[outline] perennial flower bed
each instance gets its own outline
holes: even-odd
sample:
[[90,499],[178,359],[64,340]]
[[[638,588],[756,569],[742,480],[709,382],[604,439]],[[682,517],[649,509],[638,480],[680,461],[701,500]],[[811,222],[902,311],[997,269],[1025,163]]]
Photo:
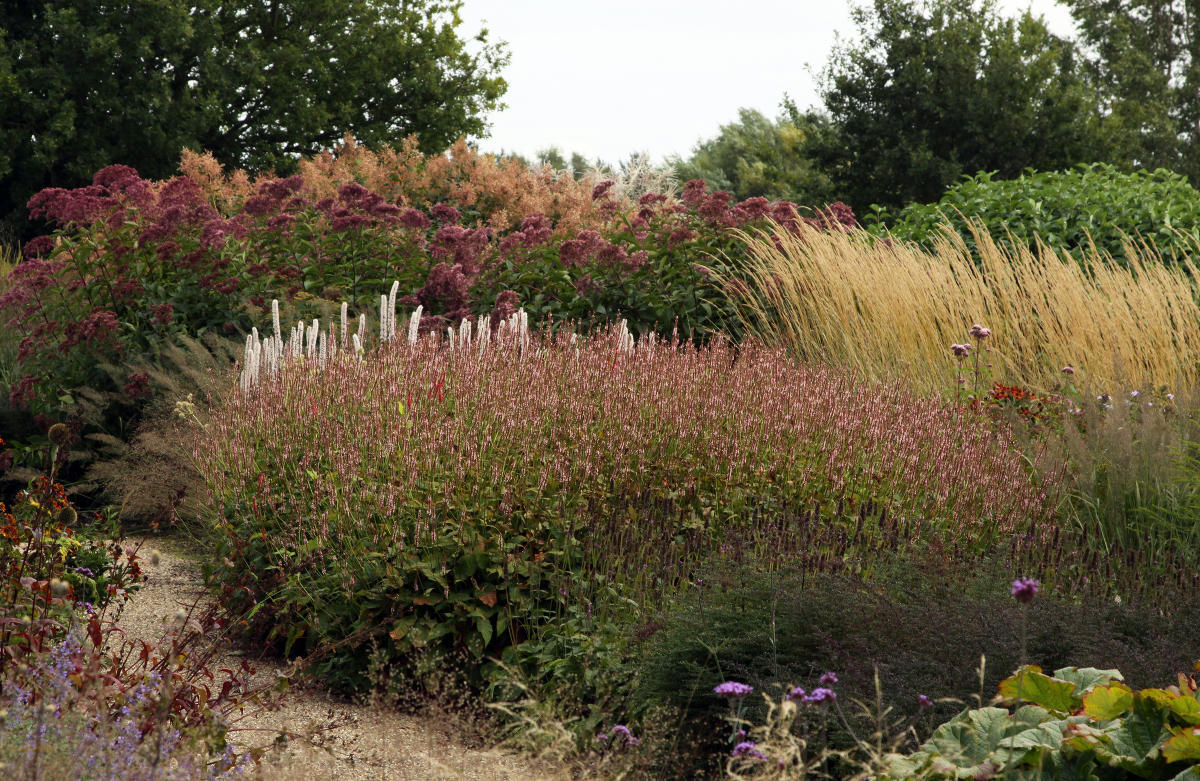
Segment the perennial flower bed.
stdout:
[[193,453],[210,488],[219,548],[210,576],[231,607],[258,605],[247,631],[288,650],[339,643],[324,669],[335,685],[361,686],[369,648],[396,662],[432,648],[468,655],[472,668],[537,634],[576,604],[611,616],[656,609],[672,599],[709,556],[806,564],[810,569],[856,569],[878,553],[921,539],[981,552],[1019,533],[1042,536],[1057,484],[1035,485],[1011,436],[960,406],[912,397],[901,385],[864,383],[837,371],[792,363],[783,353],[750,342],[739,346],[634,338],[620,327],[589,339],[562,332],[531,336],[515,316],[497,331],[462,329],[451,341],[439,334],[386,341],[378,351],[359,354],[331,327],[324,340],[343,342],[339,355],[285,359],[277,374],[223,401],[209,427],[198,431]]

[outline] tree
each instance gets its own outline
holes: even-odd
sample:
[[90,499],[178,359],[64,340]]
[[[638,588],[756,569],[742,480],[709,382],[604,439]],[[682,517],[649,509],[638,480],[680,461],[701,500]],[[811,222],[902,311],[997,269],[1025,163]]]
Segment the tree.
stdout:
[[875,0],[872,8],[857,7],[852,15],[863,37],[859,45],[839,47],[822,76],[823,100],[841,136],[842,151],[835,178],[857,212],[876,202],[888,206],[935,201],[952,182],[979,171],[996,171],[1002,179],[1018,175],[1026,167],[1051,170],[1108,158],[1109,153],[1099,139],[1097,97],[1075,44],[1052,35],[1042,20],[1026,12],[1016,19],[1001,19],[995,11],[995,0]]
[[0,5],[0,217],[20,214],[29,196],[45,186],[78,186],[104,165],[124,162],[151,179],[171,175],[184,147],[212,151],[222,162],[254,170],[288,170],[300,155],[313,153],[351,132],[363,143],[383,144],[414,133],[424,148],[440,150],[460,135],[484,133],[483,113],[497,107],[507,85],[498,73],[508,59],[503,46],[490,44],[485,30],[470,45],[457,35],[461,0],[134,0],[104,4],[88,0],[11,0]]
[[740,110],[738,121],[721,127],[718,137],[701,142],[688,160],[676,159],[671,161],[680,180],[703,178],[715,189],[728,189],[738,200],[758,196],[791,201],[804,205],[822,206],[836,199],[831,178],[822,168],[818,150],[828,149],[835,130],[827,117],[816,112],[800,112],[790,99],[784,98],[782,115],[773,121],[757,110],[745,108]]
[[1193,0],[1065,0],[1090,51],[1089,65],[1103,93],[1104,129],[1130,167],[1171,169],[1189,177],[1194,184],[1200,184],[1200,15]]

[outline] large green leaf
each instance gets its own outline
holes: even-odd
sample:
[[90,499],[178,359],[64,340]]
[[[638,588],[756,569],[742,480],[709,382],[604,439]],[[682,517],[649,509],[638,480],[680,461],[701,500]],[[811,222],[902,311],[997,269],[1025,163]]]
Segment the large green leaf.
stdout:
[[1187,761],[1200,761],[1200,734],[1196,734],[1195,730],[1190,729],[1169,739],[1162,746],[1162,755],[1168,762]]
[[1133,706],[1133,692],[1129,687],[1121,683],[1115,683],[1107,686],[1098,686],[1090,690],[1083,698],[1083,707],[1086,714],[1097,721],[1108,721],[1121,716]]
[[1114,752],[1124,756],[1134,758],[1135,762],[1124,762],[1120,765],[1131,772],[1141,773],[1155,760],[1159,758],[1161,744],[1171,735],[1164,720],[1165,715],[1153,700],[1143,696],[1140,692],[1135,695],[1132,713],[1122,721],[1119,727],[1110,733]]
[[1122,674],[1117,669],[1108,669],[1065,667],[1055,671],[1053,677],[1076,684],[1075,694],[1081,697],[1095,687],[1125,680]]
[[983,761],[998,747],[1008,728],[1010,715],[1007,709],[988,707],[964,712],[938,727],[923,748],[927,751],[938,754],[960,767],[968,767],[976,765]]
[[1172,697],[1164,703],[1169,710],[1188,724],[1200,725],[1200,702],[1192,694],[1182,694]]
[[1075,696],[1076,684],[1072,682],[1058,679],[1044,674],[1035,666],[1026,666],[999,684],[999,693],[1004,699],[1014,702],[1024,701],[1032,703],[1059,714],[1065,714],[1078,709],[1082,703],[1081,699]]
[[1094,756],[1087,754],[1068,755],[1065,751],[1043,753],[1044,763],[1032,772],[1026,770],[1020,773],[1019,778],[1023,781],[1100,781]]

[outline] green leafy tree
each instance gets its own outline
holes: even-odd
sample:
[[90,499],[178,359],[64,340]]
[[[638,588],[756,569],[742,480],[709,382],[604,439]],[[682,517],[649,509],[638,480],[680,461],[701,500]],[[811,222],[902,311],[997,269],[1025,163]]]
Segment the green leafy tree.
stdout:
[[828,117],[816,112],[800,112],[790,99],[785,98],[781,115],[774,122],[757,110],[746,108],[740,109],[738,121],[721,127],[719,135],[699,144],[688,160],[677,158],[670,161],[680,180],[705,179],[715,189],[729,190],[738,200],[757,196],[786,200],[805,205],[824,205],[836,199],[833,182],[822,166],[823,151],[832,147],[836,131]]
[[536,160],[537,165],[548,165],[557,171],[570,170],[577,180],[582,178],[588,171],[605,167],[604,163],[600,160],[589,161],[584,155],[577,151],[572,152],[568,158],[557,146],[537,151]]
[[497,107],[507,86],[498,71],[508,60],[502,44],[490,44],[485,30],[469,43],[458,35],[460,0],[132,0],[120,3],[97,3],[92,0],[17,0],[0,4],[0,216],[19,226],[27,198],[45,186],[78,186],[104,165],[124,162],[152,179],[172,174],[184,146],[213,152],[222,162],[252,169],[288,170],[299,155],[315,153],[351,131],[361,142],[380,145],[414,133],[426,149],[442,149],[459,135],[484,133],[483,113]]
[[863,40],[837,49],[822,76],[824,102],[841,134],[841,158],[831,167],[855,211],[864,211],[872,202],[888,206],[935,201],[952,182],[978,171],[996,171],[1001,178],[1016,176],[1026,167],[1048,170],[1109,158],[1099,134],[1097,97],[1075,44],[1051,34],[1042,19],[1027,12],[1015,19],[999,17],[994,0],[877,0],[852,12]]
[[1194,0],[1064,0],[1078,25],[1083,39],[1091,51],[1090,66],[1102,91],[1106,131],[1128,165],[1151,170],[1162,166],[1188,176],[1193,183],[1200,183],[1200,14]]

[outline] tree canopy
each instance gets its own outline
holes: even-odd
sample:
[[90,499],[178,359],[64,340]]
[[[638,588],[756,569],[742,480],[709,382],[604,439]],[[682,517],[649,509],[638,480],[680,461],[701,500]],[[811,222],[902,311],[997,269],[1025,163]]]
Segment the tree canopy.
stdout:
[[822,156],[831,146],[835,131],[827,117],[817,112],[800,112],[791,100],[785,98],[780,116],[773,121],[757,110],[744,108],[739,110],[739,121],[722,126],[717,137],[700,143],[690,158],[670,160],[680,181],[701,178],[707,180],[711,187],[730,191],[737,200],[758,196],[789,201],[808,206],[823,206],[835,199],[833,181],[821,165]]
[[1051,34],[1042,20],[1026,12],[1013,20],[999,17],[994,0],[875,0],[871,6],[855,8],[853,15],[862,40],[837,48],[822,77],[824,102],[840,135],[841,160],[836,166],[838,182],[858,212],[875,202],[888,206],[937,200],[951,183],[979,171],[995,171],[1003,178],[1018,176],[1025,168],[1053,170],[1107,158],[1099,136],[1098,97],[1076,44]]
[[1194,184],[1200,184],[1200,16],[1194,0],[1063,0],[1079,27],[1081,36],[1089,51],[1089,66],[1101,92],[1106,135],[1126,167],[1149,169],[1163,167],[1188,176]]
[[382,144],[415,133],[424,149],[442,149],[459,136],[485,132],[484,112],[498,107],[507,86],[498,73],[508,60],[503,45],[491,43],[485,30],[469,42],[459,36],[461,0],[134,0],[102,4],[91,0],[13,0],[0,5],[0,219],[21,220],[27,198],[45,186],[78,186],[104,165],[123,162],[150,178],[172,174],[184,147],[211,151],[224,163],[256,170],[270,168],[286,171],[299,155],[314,153],[350,132],[366,144]]

